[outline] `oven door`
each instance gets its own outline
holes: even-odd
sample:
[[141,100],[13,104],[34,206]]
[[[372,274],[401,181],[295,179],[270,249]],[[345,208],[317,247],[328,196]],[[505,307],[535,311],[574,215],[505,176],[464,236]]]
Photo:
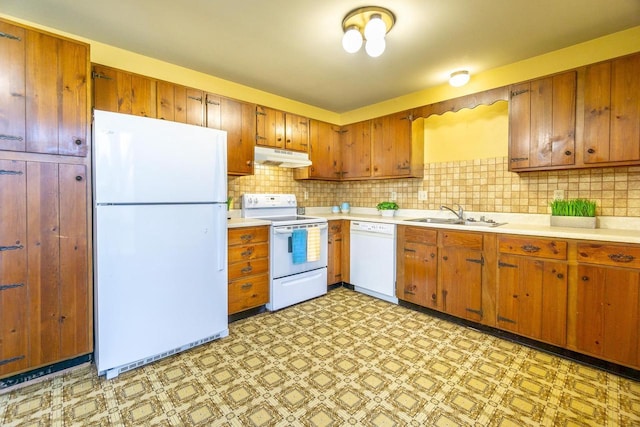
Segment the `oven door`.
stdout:
[[[328,266],[327,265],[328,224],[324,223],[301,224],[300,225],[272,226],[270,254],[271,264],[271,274],[273,278],[279,278]],[[297,264],[293,263],[292,245],[291,241],[294,229],[299,229],[304,228],[308,229],[315,228],[319,228],[320,254],[318,261],[310,261]]]

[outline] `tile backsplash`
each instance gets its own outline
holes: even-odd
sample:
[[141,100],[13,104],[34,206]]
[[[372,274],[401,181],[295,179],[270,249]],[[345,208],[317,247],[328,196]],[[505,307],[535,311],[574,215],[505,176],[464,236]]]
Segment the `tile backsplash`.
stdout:
[[[640,217],[640,167],[597,168],[577,170],[513,173],[508,171],[507,157],[425,164],[424,179],[400,179],[342,182],[314,181],[297,181],[293,179],[293,170],[256,164],[254,176],[238,177],[229,177],[228,186],[229,196],[234,198],[234,207],[238,209],[240,196],[245,193],[295,193],[300,206],[332,206],[346,200],[355,207],[374,207],[378,202],[390,199],[391,192],[396,192],[396,200],[401,209],[438,209],[440,205],[460,204],[468,211],[550,214],[549,203],[553,200],[554,190],[564,190],[564,198],[585,198],[597,201],[597,215],[629,217]],[[427,201],[418,201],[418,191],[427,191]]]

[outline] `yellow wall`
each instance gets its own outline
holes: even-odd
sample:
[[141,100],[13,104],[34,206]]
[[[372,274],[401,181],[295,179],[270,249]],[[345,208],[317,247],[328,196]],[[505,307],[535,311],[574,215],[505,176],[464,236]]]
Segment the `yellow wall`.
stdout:
[[424,120],[424,158],[425,164],[430,163],[465,160],[481,159],[508,156],[508,104],[505,100],[489,106],[479,106],[473,109],[464,109],[454,113],[448,112],[442,115],[432,115]]
[[84,41],[91,45],[91,61],[168,81],[199,88],[226,96],[260,104],[337,124],[347,124],[403,110],[518,82],[638,51],[640,47],[640,26],[589,41],[573,46],[473,75],[469,84],[461,88],[453,88],[446,84],[427,89],[341,114],[329,111],[188,69],[57,30],[0,13],[1,17],[57,34]]

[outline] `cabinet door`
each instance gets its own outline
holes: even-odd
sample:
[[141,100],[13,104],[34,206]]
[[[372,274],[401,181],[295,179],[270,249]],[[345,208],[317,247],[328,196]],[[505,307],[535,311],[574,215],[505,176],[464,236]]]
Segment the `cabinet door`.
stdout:
[[405,242],[402,248],[403,264],[403,276],[402,281],[398,281],[397,288],[397,294],[398,298],[426,307],[437,308],[437,246],[414,242]]
[[640,55],[636,54],[606,62],[587,66],[585,77],[584,126],[584,163],[628,162],[640,160]]
[[157,95],[156,99],[157,107],[157,118],[182,123],[186,123],[187,119],[186,102],[187,104],[187,88],[183,86],[164,81],[157,81]]
[[482,251],[467,249],[463,247],[442,247],[441,251],[438,272],[440,276],[441,290],[441,306],[443,311],[458,317],[476,321],[482,320],[482,268],[484,261]]
[[335,125],[310,119],[309,154],[312,164],[309,168],[309,176],[315,178],[339,179],[341,170],[340,149],[340,127]]
[[506,330],[561,346],[566,345],[567,303],[567,264],[559,262],[501,254],[499,261],[498,287],[497,298],[497,326]]
[[27,214],[26,197],[26,166],[24,162],[0,160],[0,249],[0,307],[0,377],[16,372],[24,370],[29,366],[29,344],[27,331],[29,323],[29,313],[27,309],[29,297],[27,277],[27,229],[26,218]]
[[204,107],[205,95],[203,91],[196,89],[188,88],[186,91],[186,123],[192,125],[201,126],[205,126],[205,111]]
[[410,116],[408,113],[402,112],[377,118],[372,120],[371,128],[372,154],[372,176],[381,177],[387,177],[409,176],[411,172],[411,144],[412,132]]
[[283,112],[270,108],[262,106],[256,106],[256,136],[255,143],[257,145],[275,148],[284,148],[285,134],[285,116]]
[[227,131],[227,173],[231,175],[248,175],[253,173],[254,144],[255,130],[255,105],[226,98],[220,98],[221,118],[220,129]]
[[285,142],[285,148],[289,150],[307,152],[309,144],[309,118],[287,113],[285,116],[285,133],[286,137]]
[[154,118],[157,118],[156,89],[156,80],[147,77],[99,65],[93,65],[94,96],[94,107],[97,109]]
[[343,240],[342,226],[342,221],[338,220],[329,221],[328,244],[328,257],[327,280],[327,284],[330,285],[342,282],[342,254],[343,250],[342,246]]
[[542,168],[550,166],[573,165],[575,160],[576,71],[556,75],[511,87],[510,106],[510,169],[515,170],[525,168]]
[[25,29],[0,21],[0,31],[7,36],[0,37],[0,62],[2,66],[2,78],[0,78],[0,150],[25,151],[26,126],[25,117],[25,69],[26,65],[25,52]]
[[342,169],[341,174],[343,179],[349,179],[367,177],[371,176],[371,121],[365,121],[347,125],[342,128],[341,141]]
[[[215,94],[207,93],[205,96],[205,102],[204,104],[205,108],[206,126],[210,128],[217,129],[222,129],[221,121],[222,119],[222,114],[221,97]],[[229,121],[229,118],[226,119]]]
[[576,344],[578,349],[587,353],[629,366],[640,366],[638,343],[640,326],[639,317],[640,293],[640,271],[636,270],[593,266],[581,264],[578,268],[577,301],[576,326]]
[[87,152],[86,136],[87,132],[87,79],[88,48],[84,45],[60,39],[33,31],[28,31],[26,47],[26,151],[40,153],[85,156]]

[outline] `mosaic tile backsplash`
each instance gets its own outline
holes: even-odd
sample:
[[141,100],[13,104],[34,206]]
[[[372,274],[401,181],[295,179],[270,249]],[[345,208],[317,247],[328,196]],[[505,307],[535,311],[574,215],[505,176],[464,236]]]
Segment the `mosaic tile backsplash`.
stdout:
[[[565,198],[585,198],[597,201],[597,216],[640,217],[640,167],[597,168],[577,170],[516,173],[508,172],[507,157],[425,164],[424,179],[397,179],[345,182],[299,181],[293,180],[293,170],[256,164],[254,176],[238,177],[229,177],[228,186],[229,196],[234,198],[234,208],[239,208],[239,199],[243,193],[295,193],[300,206],[331,206],[347,200],[353,207],[373,207],[381,201],[388,200],[392,191],[397,193],[397,202],[401,209],[438,209],[441,204],[449,205],[457,203],[470,211],[513,213],[550,214],[549,204],[553,199],[555,189],[564,190]],[[427,201],[418,201],[418,191],[427,191]]]

